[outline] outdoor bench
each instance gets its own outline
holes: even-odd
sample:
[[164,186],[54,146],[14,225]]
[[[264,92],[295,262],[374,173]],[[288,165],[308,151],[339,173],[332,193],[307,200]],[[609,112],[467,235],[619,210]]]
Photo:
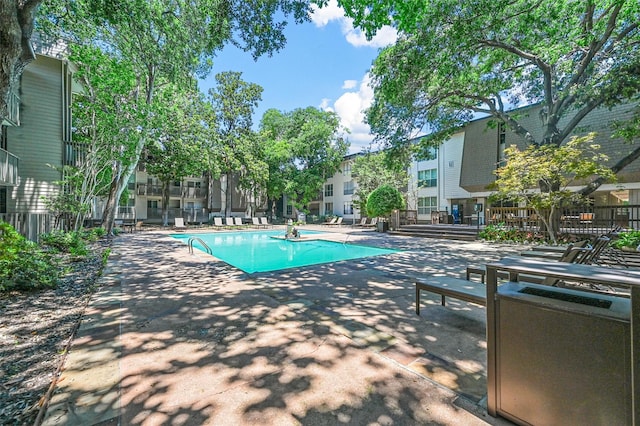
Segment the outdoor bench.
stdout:
[[420,290],[426,291],[440,295],[442,305],[445,306],[445,297],[450,297],[481,305],[486,307],[486,286],[479,283],[451,277],[437,277],[435,276],[423,279],[416,279],[415,283],[416,287],[416,314],[420,315]]

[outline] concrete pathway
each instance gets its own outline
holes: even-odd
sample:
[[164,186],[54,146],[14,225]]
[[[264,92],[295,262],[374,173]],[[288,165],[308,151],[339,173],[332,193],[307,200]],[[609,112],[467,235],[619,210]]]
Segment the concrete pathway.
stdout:
[[402,237],[344,227],[331,229],[330,239],[404,250],[392,255],[249,275],[203,253],[189,254],[187,247],[164,232],[146,232],[122,235],[116,239],[99,291],[93,296],[42,424],[51,425],[441,425],[510,424],[487,415],[485,410],[486,372],[485,308],[451,299],[446,308],[439,305],[439,296],[425,295],[420,316],[415,316],[413,277],[432,274],[462,277],[467,264],[480,264],[520,251],[525,247]]

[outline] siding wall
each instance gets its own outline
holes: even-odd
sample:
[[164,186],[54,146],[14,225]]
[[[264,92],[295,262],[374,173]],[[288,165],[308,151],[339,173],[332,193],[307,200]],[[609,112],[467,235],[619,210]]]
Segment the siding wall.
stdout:
[[[476,120],[465,127],[465,133],[462,171],[459,185],[470,192],[486,192],[486,186],[495,179],[494,171],[498,160],[498,129],[487,127],[490,118]],[[611,123],[615,120],[622,120],[630,118],[633,113],[633,105],[622,105],[611,109],[605,108],[597,109],[586,116],[575,131],[575,135],[585,135],[590,132],[598,132],[595,142],[600,144],[603,152],[610,156],[610,165],[617,161],[633,149],[635,145],[629,145],[618,139],[612,139]],[[521,109],[519,120],[531,133],[536,140],[540,140],[542,136],[539,117],[540,106],[535,106]],[[618,176],[622,182],[640,181],[640,162],[637,161],[624,169]],[[524,139],[507,129],[506,136],[506,146],[514,144],[522,148],[526,145]],[[560,127],[564,126],[569,118],[561,120]]]
[[22,77],[21,92],[21,126],[7,128],[8,150],[20,158],[19,169],[19,183],[16,187],[8,188],[7,213],[47,213],[42,197],[57,194],[59,187],[52,182],[61,180],[61,174],[46,164],[61,166],[63,153],[62,131],[62,63],[58,60],[38,55],[36,60],[29,64]]

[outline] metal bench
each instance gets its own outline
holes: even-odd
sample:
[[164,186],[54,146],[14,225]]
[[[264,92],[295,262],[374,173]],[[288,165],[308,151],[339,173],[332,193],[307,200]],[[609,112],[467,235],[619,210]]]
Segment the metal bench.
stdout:
[[422,290],[441,295],[441,304],[445,307],[445,297],[450,297],[473,303],[484,306],[486,306],[486,287],[479,283],[451,277],[431,277],[424,279],[416,279],[415,283],[416,297],[416,314],[420,315],[420,291]]

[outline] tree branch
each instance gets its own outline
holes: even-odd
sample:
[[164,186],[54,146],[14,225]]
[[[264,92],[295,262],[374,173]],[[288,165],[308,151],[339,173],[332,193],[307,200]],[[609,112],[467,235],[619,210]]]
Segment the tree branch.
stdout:
[[[627,166],[632,163],[640,157],[640,146],[638,146],[629,154],[613,166],[611,168],[612,171],[617,174]],[[605,178],[599,176],[579,191],[577,193],[583,196],[586,196],[592,193],[603,184],[607,181]]]

